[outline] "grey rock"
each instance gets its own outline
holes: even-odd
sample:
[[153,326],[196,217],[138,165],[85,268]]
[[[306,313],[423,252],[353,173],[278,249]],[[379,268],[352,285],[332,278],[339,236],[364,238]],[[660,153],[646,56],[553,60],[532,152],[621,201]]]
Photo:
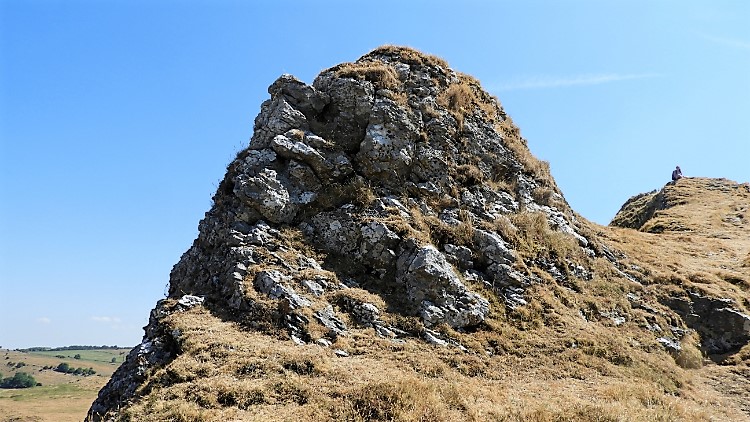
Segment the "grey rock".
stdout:
[[336,78],[330,73],[323,73],[317,77],[313,83],[313,87],[320,91],[324,92],[331,98],[325,111],[319,118],[326,123],[313,122],[313,131],[324,138],[331,140],[336,149],[340,149],[347,153],[352,153],[358,150],[371,116],[374,100],[374,90],[371,82],[345,78]]
[[356,320],[361,324],[367,326],[371,325],[378,320],[380,313],[379,309],[374,305],[370,303],[361,303],[353,307],[351,311]]
[[500,215],[513,213],[519,211],[519,204],[508,192],[502,191],[487,190],[489,191],[484,193],[487,198],[486,210],[493,218],[498,218]]
[[395,251],[401,238],[383,223],[378,221],[372,221],[360,227],[361,241],[359,251],[361,255],[380,268],[390,266],[395,261],[396,255]]
[[371,179],[380,179],[385,185],[396,184],[402,184],[410,170],[416,150],[415,143],[419,133],[413,123],[414,117],[409,115],[407,111],[389,99],[382,98],[375,101],[364,138],[360,145],[360,149],[355,160],[363,175]]
[[380,322],[378,321],[380,314],[380,310],[374,304],[366,302],[350,297],[342,296],[339,301],[339,305],[347,312],[351,315],[354,320],[359,324],[368,327]]
[[708,354],[720,354],[732,352],[738,350],[750,341],[750,317],[733,307],[733,303],[731,299],[707,296],[689,291],[687,297],[669,297],[661,299],[662,303],[672,309],[683,318],[687,326],[697,331],[701,337],[701,346]]
[[274,241],[279,232],[275,229],[271,228],[268,224],[261,220],[253,226],[250,229],[247,233],[245,240],[249,245],[265,246]]
[[417,249],[413,255],[399,258],[399,264],[402,274],[401,279],[406,284],[408,298],[419,304],[420,314],[428,326],[445,323],[455,328],[461,328],[476,325],[482,322],[489,311],[489,302],[484,298],[466,288],[444,256],[432,246],[426,246]]
[[304,163],[310,166],[320,178],[330,173],[334,167],[331,163],[328,163],[321,153],[311,146],[299,141],[294,141],[283,135],[278,135],[271,141],[271,146],[276,153],[281,156],[288,159],[294,159]]
[[527,300],[524,297],[524,290],[520,288],[508,288],[503,291],[503,298],[506,304],[509,308],[514,309],[517,307],[524,306],[528,304]]
[[509,264],[492,263],[487,267],[486,272],[491,278],[491,285],[496,288],[509,287],[517,287],[528,286],[530,283],[524,275],[513,269]]
[[385,208],[394,208],[399,211],[400,215],[405,218],[410,218],[411,214],[409,210],[402,202],[397,199],[393,197],[388,196],[388,197],[379,198]]
[[657,340],[664,348],[670,352],[675,354],[681,352],[681,346],[678,340],[663,337],[659,337]]
[[451,244],[445,244],[443,247],[448,260],[462,270],[471,269],[473,266],[473,253],[471,249],[465,246],[459,246]]
[[313,280],[309,280],[305,279],[307,280],[302,280],[301,283],[307,290],[315,296],[320,296],[324,294],[325,292],[324,288],[317,282]]
[[527,207],[530,211],[537,212],[542,212],[546,214],[549,225],[551,229],[560,231],[574,237],[582,248],[589,247],[589,241],[575,230],[574,222],[568,221],[568,217],[564,213],[557,209],[545,205],[541,205],[534,203],[527,203]]
[[293,159],[289,163],[287,170],[288,176],[291,182],[295,184],[301,190],[306,191],[315,192],[321,189],[322,183],[321,181],[311,167],[305,164]]
[[268,271],[261,271],[256,275],[254,283],[256,290],[267,295],[273,299],[286,299],[289,303],[290,308],[294,309],[302,307],[309,307],[311,304],[310,300],[296,293],[294,289],[285,284],[290,281],[290,277],[285,276],[275,269]]
[[184,295],[178,300],[178,304],[182,306],[183,308],[188,309],[198,306],[202,306],[205,299],[206,298],[190,295]]
[[305,116],[312,116],[321,112],[331,99],[325,93],[321,92],[299,80],[293,76],[288,74],[283,74],[268,88],[268,92],[273,97],[281,97],[296,109],[301,111]]
[[255,118],[255,130],[249,146],[250,149],[263,149],[268,148],[272,140],[275,136],[283,134],[292,129],[309,130],[309,125],[306,116],[300,111],[295,108],[281,96],[277,96],[264,102],[261,106],[261,113]]
[[333,343],[329,340],[324,338],[320,338],[315,341],[315,343],[323,347],[330,347],[332,344]]
[[349,357],[349,353],[341,349],[337,349],[335,350],[334,351],[335,355],[339,357]]
[[474,239],[480,252],[479,256],[481,261],[487,264],[512,264],[516,259],[515,254],[502,237],[496,233],[484,230],[478,229],[474,231]]
[[347,328],[344,322],[336,316],[332,306],[330,304],[324,308],[315,312],[314,316],[322,325],[328,329],[331,336],[333,337],[346,335]]
[[269,169],[262,169],[257,176],[249,177],[243,174],[239,174],[234,181],[234,193],[243,200],[250,206],[254,208],[265,218],[274,223],[291,223],[299,208],[291,201],[293,200],[288,188],[275,170]]
[[241,173],[251,176],[255,176],[263,169],[271,166],[277,159],[276,153],[271,148],[264,148],[266,149],[252,150],[248,150],[245,159],[239,162],[239,164]]
[[378,336],[384,338],[393,338],[397,337],[397,333],[390,328],[387,327],[383,325],[377,324],[373,326]]
[[333,212],[322,212],[312,217],[308,224],[311,229],[311,236],[317,245],[323,249],[329,251],[334,251],[342,255],[351,256],[359,255],[361,231],[359,223],[352,220],[349,214],[345,212],[335,211]]
[[440,339],[438,334],[436,332],[429,330],[425,330],[423,333],[423,337],[425,341],[436,346],[446,347],[450,344],[447,341]]

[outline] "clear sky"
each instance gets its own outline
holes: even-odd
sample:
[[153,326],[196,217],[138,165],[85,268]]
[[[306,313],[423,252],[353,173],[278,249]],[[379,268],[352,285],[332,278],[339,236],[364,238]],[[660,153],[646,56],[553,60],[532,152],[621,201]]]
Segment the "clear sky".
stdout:
[[606,225],[628,197],[663,186],[676,164],[689,176],[725,177],[742,183],[750,179],[750,1],[631,0],[469,1],[409,0],[349,1],[111,0],[0,0],[0,347],[8,348],[80,344],[137,345],[151,308],[164,294],[170,270],[197,235],[197,227],[232,156],[248,143],[261,102],[268,97],[266,89],[281,73],[291,73],[310,84],[320,70],[355,59],[382,44],[406,45],[445,58],[455,70],[474,75],[499,99],[518,125],[536,156],[551,163],[552,173],[573,208],[588,219]]

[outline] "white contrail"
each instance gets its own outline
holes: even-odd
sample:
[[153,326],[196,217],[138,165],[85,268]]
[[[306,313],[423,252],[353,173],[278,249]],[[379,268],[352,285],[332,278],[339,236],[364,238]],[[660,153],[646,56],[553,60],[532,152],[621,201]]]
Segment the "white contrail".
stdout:
[[720,44],[727,46],[746,50],[750,50],[750,42],[738,39],[721,37],[714,36],[705,34],[700,35],[707,40]]
[[607,74],[588,74],[569,77],[554,77],[550,76],[530,77],[517,81],[504,84],[497,84],[490,87],[490,91],[505,91],[531,89],[554,88],[563,87],[596,85],[614,82],[639,79],[643,79],[659,77],[660,75],[654,73],[634,74],[622,74],[611,73]]
[[117,323],[121,322],[121,319],[117,317],[101,316],[95,316],[91,317],[92,321],[107,323]]

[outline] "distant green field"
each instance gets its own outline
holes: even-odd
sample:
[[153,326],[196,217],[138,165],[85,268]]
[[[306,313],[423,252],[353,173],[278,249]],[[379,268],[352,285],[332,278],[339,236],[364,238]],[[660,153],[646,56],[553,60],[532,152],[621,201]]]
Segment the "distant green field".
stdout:
[[[42,386],[23,389],[0,389],[0,422],[13,421],[48,421],[63,422],[83,420],[88,409],[100,390],[107,382],[113,373],[125,359],[130,349],[94,349],[22,352],[18,351],[0,350],[0,376],[11,377],[17,372],[24,372],[33,376]],[[66,362],[72,367],[92,368],[96,371],[96,375],[86,376],[60,373],[48,368],[57,367],[61,362]],[[78,354],[79,360],[73,357]]]
[[45,400],[52,398],[57,398],[84,397],[91,393],[85,388],[76,384],[62,383],[64,384],[48,385],[34,388],[16,389],[0,389],[0,400],[5,399],[9,399],[15,401],[25,401],[34,400],[38,401]]
[[85,361],[110,363],[113,357],[115,358],[117,363],[122,363],[130,350],[131,349],[93,349],[91,350],[76,350],[54,351],[40,351],[28,352],[28,354],[44,356],[56,358],[56,356],[65,356],[70,359],[74,359],[74,355],[80,354],[80,360],[75,361]]

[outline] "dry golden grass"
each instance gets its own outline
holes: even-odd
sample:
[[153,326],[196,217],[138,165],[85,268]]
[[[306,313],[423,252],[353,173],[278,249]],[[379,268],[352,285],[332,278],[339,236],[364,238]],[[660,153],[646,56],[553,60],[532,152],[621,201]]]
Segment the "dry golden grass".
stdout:
[[457,182],[464,186],[471,186],[475,185],[480,184],[485,181],[485,176],[481,170],[475,165],[471,165],[467,164],[456,167],[455,172],[455,177]]
[[499,232],[503,233],[521,255],[527,257],[542,256],[556,261],[564,271],[567,267],[566,260],[581,262],[584,258],[575,238],[564,233],[551,229],[545,214],[538,212],[522,212],[510,215],[510,221],[515,230],[510,229],[507,223],[500,223]]
[[[747,310],[747,293],[750,282],[750,269],[744,264],[750,250],[750,223],[742,216],[750,206],[750,192],[733,182],[721,179],[685,178],[664,187],[665,201],[670,208],[655,211],[651,219],[642,223],[641,231],[611,227],[601,231],[606,239],[627,254],[630,262],[638,267],[652,279],[663,284],[677,284],[719,297],[727,297],[733,299],[739,308]],[[662,288],[657,285],[648,288],[657,292]]]
[[469,115],[479,111],[482,119],[492,123],[496,121],[500,118],[501,112],[497,99],[488,95],[482,88],[478,80],[466,74],[458,73],[458,82],[451,84],[438,95],[437,103],[449,111],[458,123],[458,127],[459,133],[463,128],[464,119]]
[[399,81],[397,73],[392,66],[379,61],[366,61],[362,62],[346,63],[333,68],[336,78],[351,78],[359,80],[366,80],[373,83],[377,88],[384,89],[393,89],[399,87]]
[[[663,354],[630,349],[624,335],[601,340],[602,328],[581,322],[572,338],[546,326],[534,331],[520,331],[498,320],[496,330],[481,331],[470,337],[485,338],[477,343],[464,342],[473,347],[466,353],[427,345],[416,339],[400,344],[374,337],[369,329],[353,329],[351,335],[336,342],[333,346],[346,349],[352,356],[339,359],[332,350],[313,345],[299,346],[257,333],[243,331],[237,325],[220,320],[201,309],[171,315],[164,323],[181,332],[182,354],[164,368],[151,373],[140,400],[125,410],[118,420],[181,421],[259,420],[444,421],[600,421],[604,420],[653,421],[743,420],[743,416],[722,397],[694,382],[693,375],[663,360]],[[487,353],[486,347],[509,348],[505,353]],[[463,342],[469,335],[453,332]]]
[[457,83],[451,85],[441,93],[438,99],[438,104],[448,109],[454,116],[459,123],[459,127],[462,127],[464,115],[474,110],[469,109],[474,105],[476,98],[474,93],[471,87],[462,83]]
[[391,65],[375,60],[361,60],[351,63],[345,63],[331,68],[337,78],[350,78],[358,80],[370,81],[377,90],[385,90],[380,93],[389,98],[396,103],[407,108],[408,96],[402,91],[402,87],[400,83],[398,74],[395,69]]

